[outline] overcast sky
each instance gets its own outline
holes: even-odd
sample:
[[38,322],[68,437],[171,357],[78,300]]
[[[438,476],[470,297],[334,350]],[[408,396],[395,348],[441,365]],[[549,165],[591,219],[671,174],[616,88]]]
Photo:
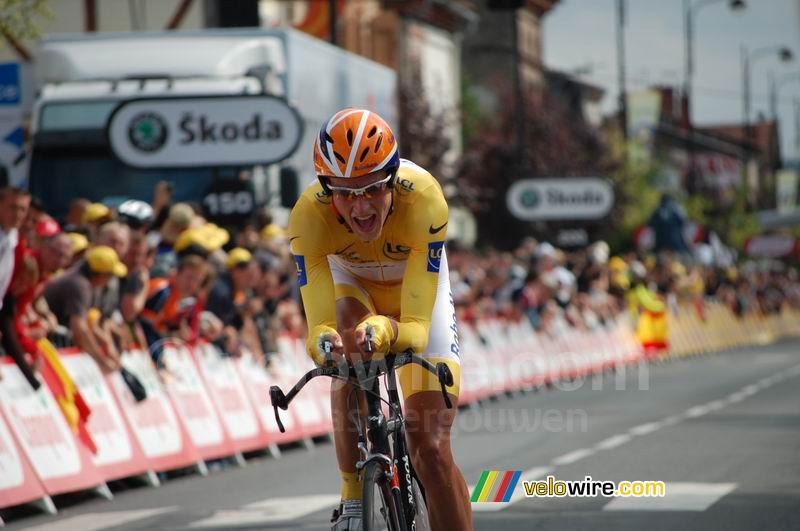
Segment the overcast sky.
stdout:
[[[694,57],[695,61],[693,117],[697,125],[742,121],[742,80],[740,47],[744,45],[751,50],[772,45],[787,45],[795,55],[793,62],[781,63],[776,55],[757,59],[751,69],[751,111],[769,113],[767,73],[773,70],[778,78],[795,73],[799,78],[783,83],[779,91],[778,117],[780,121],[783,158],[800,158],[800,152],[795,145],[796,135],[793,100],[800,100],[800,0],[746,0],[746,10],[730,11],[727,0],[721,0],[695,11]],[[603,107],[609,112],[616,107],[617,83],[615,19],[617,0],[562,0],[544,19],[544,61],[549,68],[567,71],[586,68],[585,80],[607,88]],[[679,86],[683,83],[684,59],[683,0],[627,0],[626,63],[629,90],[659,83]],[[693,6],[702,0],[690,0]]]

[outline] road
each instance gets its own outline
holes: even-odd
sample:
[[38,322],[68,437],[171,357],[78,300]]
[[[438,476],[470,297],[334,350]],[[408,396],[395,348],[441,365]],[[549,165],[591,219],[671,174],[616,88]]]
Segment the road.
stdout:
[[[587,476],[603,481],[650,480],[666,482],[665,498],[526,498],[520,481],[510,503],[473,503],[475,529],[653,529],[800,529],[800,339],[763,347],[742,349],[658,365],[644,366],[547,390],[501,398],[459,413],[453,443],[456,459],[472,489],[484,470],[521,470],[521,480],[540,479],[552,474],[557,480],[580,480]],[[267,457],[250,459],[246,467],[216,471],[204,478],[193,474],[170,480],[158,488],[128,488],[116,492],[113,502],[94,497],[56,499],[62,509],[58,515],[13,515],[6,528],[36,531],[122,529],[202,530],[207,529],[326,529],[329,525],[329,515],[339,496],[333,444],[323,441],[310,451],[302,447],[286,449],[278,460]]]

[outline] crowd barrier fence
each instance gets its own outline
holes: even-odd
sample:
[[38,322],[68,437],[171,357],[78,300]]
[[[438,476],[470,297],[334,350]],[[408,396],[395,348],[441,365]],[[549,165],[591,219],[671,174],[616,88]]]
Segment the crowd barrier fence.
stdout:
[[[244,467],[243,453],[263,450],[278,458],[281,444],[297,442],[313,445],[313,438],[328,435],[333,427],[329,404],[330,383],[322,378],[312,381],[281,416],[286,432],[279,432],[267,391],[272,384],[287,389],[313,365],[305,353],[305,340],[283,333],[278,340],[278,352],[272,355],[267,366],[248,352],[237,359],[226,356],[209,343],[193,348],[172,342],[159,347],[164,370],[158,372],[149,353],[142,348],[123,353],[122,365],[139,378],[147,392],[147,399],[137,402],[119,373],[103,374],[91,356],[71,348],[58,350],[63,364],[91,410],[87,427],[97,449],[93,454],[76,437],[47,384],[34,391],[10,359],[0,360],[0,509],[31,502],[50,514],[58,511],[50,496],[92,488],[107,499],[114,497],[106,482],[139,475],[150,485],[159,486],[158,473],[194,466],[200,475],[207,474],[206,461],[230,457]],[[559,333],[538,333],[525,321],[514,324],[491,318],[458,328],[462,368],[459,405],[475,404],[493,396],[572,380],[622,365],[643,362],[647,356],[637,342],[627,316],[591,333],[563,327]],[[720,303],[708,303],[702,320],[695,306],[682,306],[668,317],[670,350],[659,354],[660,359],[683,357],[742,346],[765,344],[787,336],[800,336],[800,312],[788,308],[778,315],[737,317]]]

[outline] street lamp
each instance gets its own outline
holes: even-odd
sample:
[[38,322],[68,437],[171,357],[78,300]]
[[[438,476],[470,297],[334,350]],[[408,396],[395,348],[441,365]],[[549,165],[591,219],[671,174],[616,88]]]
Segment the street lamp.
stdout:
[[750,91],[751,70],[757,60],[770,55],[776,55],[783,62],[788,62],[793,60],[793,54],[791,50],[785,46],[770,46],[757,49],[751,52],[748,51],[746,47],[742,46],[741,52],[742,58],[743,88],[743,120],[747,130],[747,136],[748,142],[751,138],[752,132],[750,117],[751,96]]
[[788,82],[795,81],[800,81],[800,71],[792,72],[784,75],[776,81],[774,74],[771,70],[769,74],[770,90],[770,113],[773,120],[777,120],[777,107],[778,105],[780,88]]
[[685,46],[686,50],[685,67],[686,69],[684,81],[684,93],[687,100],[687,122],[691,128],[692,85],[692,81],[694,70],[694,19],[699,11],[703,8],[716,3],[727,2],[730,9],[734,11],[738,11],[743,9],[747,6],[744,0],[699,0],[692,4],[690,0],[684,0],[684,10],[685,32],[686,41]]

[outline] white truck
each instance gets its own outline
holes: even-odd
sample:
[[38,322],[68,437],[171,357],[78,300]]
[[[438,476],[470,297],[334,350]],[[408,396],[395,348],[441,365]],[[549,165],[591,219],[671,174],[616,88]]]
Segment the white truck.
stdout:
[[[32,120],[32,146],[28,183],[30,189],[57,218],[65,215],[70,199],[80,197],[113,203],[126,198],[151,199],[155,183],[163,180],[173,183],[175,200],[203,203],[205,194],[219,182],[235,183],[247,175],[254,201],[229,203],[228,213],[244,217],[253,203],[279,207],[281,202],[280,184],[289,189],[296,173],[298,189],[313,180],[312,144],[322,122],[337,110],[347,106],[369,107],[396,125],[396,75],[393,70],[290,28],[259,30],[206,30],[200,31],[51,36],[42,42],[38,55],[37,74],[39,89]],[[292,129],[270,114],[268,96],[276,96],[291,104],[303,125],[289,133],[299,136],[294,146],[283,149],[280,162],[266,166],[253,160],[254,140]],[[114,116],[147,104],[176,115],[177,122],[169,124],[151,112],[130,112],[133,125],[111,127]],[[129,140],[135,144],[132,157],[123,156],[117,143]],[[168,141],[177,146],[175,152],[161,148]],[[248,111],[247,102],[254,102],[254,110]],[[210,123],[215,117],[229,122]],[[257,106],[264,116],[253,115]]]

